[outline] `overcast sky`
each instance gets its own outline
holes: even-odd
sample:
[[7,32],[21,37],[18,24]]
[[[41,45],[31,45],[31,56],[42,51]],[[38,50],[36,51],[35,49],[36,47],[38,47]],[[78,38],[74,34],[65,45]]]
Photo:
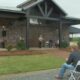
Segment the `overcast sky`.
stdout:
[[[75,18],[80,18],[80,0],[53,0],[68,14],[68,16],[77,17]],[[4,6],[15,7],[19,4],[27,0],[0,0],[0,6]]]

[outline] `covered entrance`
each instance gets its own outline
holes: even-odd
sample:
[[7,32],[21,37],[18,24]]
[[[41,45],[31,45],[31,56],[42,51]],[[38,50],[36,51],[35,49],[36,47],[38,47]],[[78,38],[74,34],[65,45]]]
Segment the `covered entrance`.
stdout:
[[[53,42],[54,45],[56,41],[59,40],[59,47],[61,47],[62,42],[65,41],[68,43],[69,43],[69,29],[70,25],[79,24],[80,22],[80,20],[72,18],[68,18],[64,16],[66,16],[66,13],[57,5],[56,4],[53,0],[30,0],[32,1],[25,2],[17,6],[19,8],[23,8],[21,9],[25,12],[27,20],[26,35],[26,46],[29,47],[38,47],[38,39],[39,35],[43,35],[44,44],[47,41],[52,40]],[[33,21],[33,24],[30,23],[30,21]]]
[[42,35],[43,39],[42,38],[43,42],[42,48],[43,47],[45,47],[45,43],[49,41],[52,43],[50,46],[54,47],[56,42],[58,41],[59,43],[59,47],[61,47],[62,42],[65,41],[68,43],[69,43],[69,27],[72,25],[80,24],[80,19],[73,18],[67,17],[66,18],[66,13],[52,0],[29,0],[31,1],[27,1],[17,6],[17,9],[20,9],[18,10],[1,9],[0,12],[0,45],[1,45],[0,47],[4,47],[3,48],[10,44],[15,46],[19,40],[19,38],[23,38],[25,42],[26,46],[26,48],[33,47],[39,47],[39,36]]

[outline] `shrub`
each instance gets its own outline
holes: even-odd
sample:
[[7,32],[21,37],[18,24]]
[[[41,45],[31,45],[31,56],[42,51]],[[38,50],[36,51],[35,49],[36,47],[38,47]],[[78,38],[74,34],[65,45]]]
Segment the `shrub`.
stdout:
[[25,50],[26,48],[26,46],[24,40],[19,40],[19,42],[17,44],[16,48],[19,50]]
[[69,46],[68,42],[64,41],[61,43],[61,48],[67,48]]
[[72,42],[78,42],[80,39],[80,38],[76,37],[78,38],[72,38]]
[[80,48],[80,40],[79,38],[77,43]]
[[6,47],[8,51],[11,51],[13,47],[10,43],[9,45],[6,46],[8,47]]

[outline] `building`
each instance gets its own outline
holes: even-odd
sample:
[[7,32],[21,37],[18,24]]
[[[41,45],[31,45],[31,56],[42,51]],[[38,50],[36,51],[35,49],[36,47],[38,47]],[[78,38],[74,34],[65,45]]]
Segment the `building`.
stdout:
[[70,35],[70,39],[75,38],[79,38],[80,36],[80,29],[79,28],[71,27],[70,27],[69,31]]
[[44,40],[44,44],[47,41],[51,40],[53,41],[53,45],[58,39],[59,41],[59,46],[61,46],[62,41],[66,41],[69,42],[69,27],[72,25],[80,24],[80,19],[74,18],[66,17],[67,14],[53,1],[55,0],[32,0],[24,2],[22,4],[18,5],[16,9],[11,9],[1,8],[0,11],[0,27],[1,25],[0,30],[0,47],[4,47],[8,45],[9,44],[11,44],[16,45],[16,44],[19,40],[20,37],[24,39],[27,49],[29,47],[38,47],[38,37],[41,35],[43,35]]

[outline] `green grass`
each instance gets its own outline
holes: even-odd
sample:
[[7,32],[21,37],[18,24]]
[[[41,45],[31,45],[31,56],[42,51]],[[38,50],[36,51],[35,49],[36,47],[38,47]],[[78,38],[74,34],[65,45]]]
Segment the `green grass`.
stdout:
[[64,61],[64,59],[57,57],[56,57],[52,55],[30,55],[26,56],[10,56],[0,57],[0,74],[9,74],[14,73],[27,72],[34,71],[43,70],[50,69],[59,68]]

